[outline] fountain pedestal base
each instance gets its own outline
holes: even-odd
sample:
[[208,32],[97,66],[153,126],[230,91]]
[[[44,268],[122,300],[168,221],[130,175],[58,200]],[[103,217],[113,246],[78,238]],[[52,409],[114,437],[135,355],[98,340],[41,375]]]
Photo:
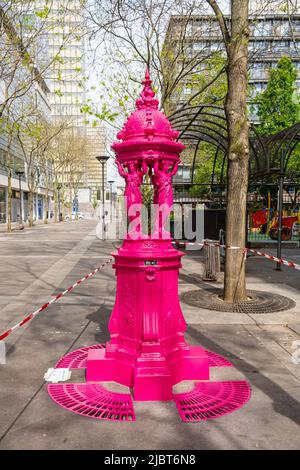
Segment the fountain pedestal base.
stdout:
[[207,352],[200,347],[197,346],[188,348],[189,355],[181,356],[178,360],[173,360],[156,355],[143,353],[136,359],[135,364],[124,361],[106,357],[105,353],[105,349],[90,349],[88,353],[86,367],[86,382],[98,382],[113,381],[134,389],[134,399],[138,401],[162,401],[171,400],[173,397],[172,387],[177,383],[184,380],[209,380],[209,362]]
[[200,347],[191,347],[184,341],[185,323],[178,299],[178,274],[181,263],[182,253],[173,248],[170,240],[152,240],[147,238],[140,240],[125,240],[123,246],[114,254],[117,279],[116,303],[110,319],[109,328],[111,338],[104,350],[89,350],[87,361],[86,374],[86,382],[114,381],[133,389],[135,400],[172,400],[172,386],[183,380],[209,380],[209,361],[206,352]]

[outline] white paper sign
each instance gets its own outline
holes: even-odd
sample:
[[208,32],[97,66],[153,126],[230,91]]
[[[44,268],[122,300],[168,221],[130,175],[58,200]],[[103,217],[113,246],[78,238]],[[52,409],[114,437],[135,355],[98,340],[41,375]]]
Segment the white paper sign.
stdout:
[[53,368],[49,368],[47,372],[45,373],[44,378],[47,382],[58,383],[56,382],[66,381],[70,379],[71,375],[71,371],[67,368],[59,368],[55,369]]

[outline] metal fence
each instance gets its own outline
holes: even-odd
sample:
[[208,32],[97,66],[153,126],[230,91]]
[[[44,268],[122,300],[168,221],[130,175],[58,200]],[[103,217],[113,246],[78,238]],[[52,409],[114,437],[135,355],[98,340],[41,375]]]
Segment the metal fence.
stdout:
[[[252,183],[249,188],[247,199],[247,238],[249,242],[253,241],[276,242],[278,238],[278,185],[271,183],[262,183],[254,184]],[[226,194],[225,187],[218,184],[199,184],[174,184],[173,188],[174,196],[174,201],[178,204],[205,204],[205,208],[212,210],[220,209],[226,211]],[[285,183],[283,188],[282,211],[282,225],[281,240],[287,242],[300,242],[300,185],[293,183]],[[205,217],[206,223],[211,223],[209,218]]]

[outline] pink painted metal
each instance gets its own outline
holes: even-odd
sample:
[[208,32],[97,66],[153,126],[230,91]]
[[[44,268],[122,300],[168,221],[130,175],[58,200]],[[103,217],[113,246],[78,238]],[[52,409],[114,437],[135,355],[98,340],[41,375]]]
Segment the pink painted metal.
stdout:
[[212,367],[231,367],[233,366],[231,362],[227,359],[220,355],[214,352],[206,350],[206,352],[208,356],[209,362],[209,366]]
[[198,422],[200,421],[214,419],[232,412],[241,407],[250,399],[251,391],[249,384],[245,381],[227,381],[225,382],[207,382],[197,383],[192,391],[180,394],[174,394],[174,400],[177,406],[180,417],[185,422]]
[[95,345],[94,345],[77,349],[69,353],[64,356],[56,363],[55,368],[63,368],[76,369],[85,368],[86,366],[86,361],[88,354],[89,349],[101,349],[105,348],[105,344],[97,344]]
[[[58,361],[54,367],[57,368],[82,369],[86,369],[86,363],[88,355],[88,351],[91,349],[104,349],[106,344],[96,344],[91,346],[80,348],[73,351],[64,356]],[[205,351],[208,357],[209,363],[209,367],[232,367],[232,363],[222,356],[216,353],[206,350]]]
[[[147,70],[141,97],[136,102],[137,110],[130,115],[118,137],[123,141],[113,144],[120,175],[124,177],[126,182],[127,209],[130,213],[132,206],[141,203],[141,192],[140,187],[143,175],[148,171],[154,188],[154,200],[160,207],[156,217],[154,233],[150,236],[142,234],[140,217],[134,226],[135,236],[130,228],[121,248],[114,254],[117,283],[116,300],[109,324],[110,340],[104,349],[92,349],[88,351],[86,378],[88,382],[115,381],[133,389],[135,400],[172,400],[172,385],[183,380],[200,380],[209,378],[209,360],[206,351],[200,346],[189,346],[184,339],[186,324],[180,307],[178,295],[178,276],[182,254],[173,247],[169,232],[164,227],[173,203],[172,186],[172,176],[176,173],[179,161],[179,155],[185,146],[175,140],[178,136],[178,131],[173,131],[167,118],[158,108],[158,101],[154,98],[155,94],[151,87],[151,81]],[[131,219],[129,214],[129,219],[132,223],[136,216]]]
[[[86,384],[65,384],[49,385],[48,389],[52,398],[62,406],[84,415],[104,419],[135,419],[129,396],[103,398],[104,390],[98,382],[113,381],[131,388],[135,399],[140,401],[175,400],[181,417],[185,421],[200,421],[225,414],[241,406],[249,399],[250,391],[247,382],[226,382],[212,383],[208,382],[197,384],[194,391],[174,396],[172,389],[175,384],[184,380],[208,381],[210,367],[228,367],[232,364],[224,358],[199,346],[189,346],[184,337],[186,325],[180,306],[178,294],[178,277],[183,253],[173,248],[171,236],[165,226],[173,202],[172,177],[177,171],[180,153],[185,146],[176,140],[178,133],[172,129],[166,117],[159,109],[147,70],[141,97],[136,102],[136,110],[129,117],[118,137],[120,141],[113,144],[119,172],[126,182],[125,192],[129,223],[129,229],[121,247],[113,254],[117,282],[116,299],[109,323],[110,340],[105,347],[98,345],[80,349],[68,354],[57,363],[56,367],[86,368]],[[153,235],[143,234],[140,211],[142,200],[141,184],[146,173],[154,187],[154,201],[158,206]],[[115,407],[123,404],[123,397],[126,402],[125,411],[121,418],[120,409]],[[108,403],[110,407],[108,416],[103,405]]]

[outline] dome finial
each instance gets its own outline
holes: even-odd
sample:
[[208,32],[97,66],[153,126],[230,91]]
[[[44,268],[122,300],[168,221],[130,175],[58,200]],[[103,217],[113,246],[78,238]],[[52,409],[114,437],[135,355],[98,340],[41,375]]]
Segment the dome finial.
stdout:
[[151,81],[149,71],[148,66],[147,66],[145,74],[145,78],[142,83],[144,84],[143,89],[140,97],[136,102],[137,109],[147,108],[158,109],[158,100],[154,99],[155,93],[152,88],[151,83],[152,85],[152,79]]

